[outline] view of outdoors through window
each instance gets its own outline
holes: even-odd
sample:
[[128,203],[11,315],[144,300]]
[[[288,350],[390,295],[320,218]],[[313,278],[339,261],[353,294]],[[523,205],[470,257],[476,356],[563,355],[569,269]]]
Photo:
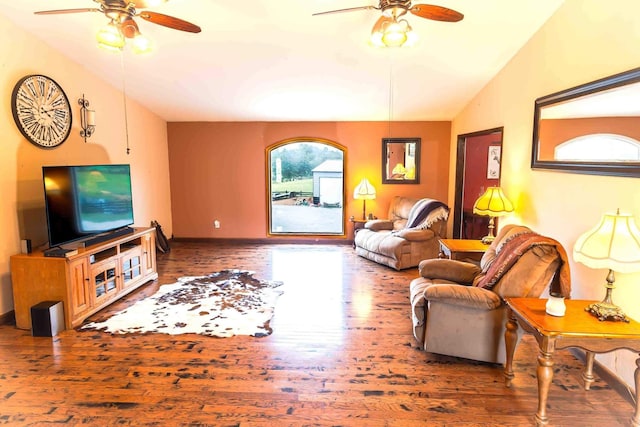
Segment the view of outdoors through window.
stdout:
[[328,143],[309,141],[297,141],[278,146],[270,150],[268,156],[270,175],[270,234],[316,234],[323,235],[344,233],[343,209],[344,195],[344,167],[343,163],[344,155],[342,150]]

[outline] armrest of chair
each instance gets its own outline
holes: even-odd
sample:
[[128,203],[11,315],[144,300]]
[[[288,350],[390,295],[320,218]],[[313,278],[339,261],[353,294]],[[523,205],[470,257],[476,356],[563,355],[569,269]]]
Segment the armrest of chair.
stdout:
[[462,284],[471,284],[477,275],[482,271],[477,265],[470,263],[456,260],[444,259],[428,259],[420,262],[418,267],[420,276],[425,278],[434,279],[442,279]]
[[403,229],[398,231],[394,233],[395,236],[403,238],[410,241],[422,241],[430,239],[435,237],[435,233],[432,230],[426,229],[406,228],[408,229]]
[[381,219],[377,219],[373,220],[369,220],[364,224],[364,228],[372,231],[389,230],[393,230],[394,225],[391,220]]
[[431,301],[438,301],[453,305],[462,306],[487,310],[492,310],[497,308],[502,304],[502,300],[499,295],[489,290],[483,288],[453,284],[440,284],[429,286],[424,293],[424,299]]

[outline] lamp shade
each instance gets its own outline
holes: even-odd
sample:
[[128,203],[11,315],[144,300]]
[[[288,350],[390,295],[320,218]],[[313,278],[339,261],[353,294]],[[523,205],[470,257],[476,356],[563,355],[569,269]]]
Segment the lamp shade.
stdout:
[[602,268],[624,273],[640,272],[640,231],[636,225],[633,217],[627,213],[605,213],[599,224],[580,236],[575,243],[573,252],[574,260],[594,269]]
[[504,193],[501,187],[488,187],[483,195],[478,198],[474,204],[473,213],[476,214],[486,216],[496,217],[505,215],[514,211],[513,205]]
[[367,178],[363,178],[361,182],[355,187],[353,198],[359,200],[372,200],[376,198],[376,191]]

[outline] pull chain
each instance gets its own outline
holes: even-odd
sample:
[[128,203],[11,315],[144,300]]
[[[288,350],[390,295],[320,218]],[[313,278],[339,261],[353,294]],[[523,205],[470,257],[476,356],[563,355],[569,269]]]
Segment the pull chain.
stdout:
[[129,155],[130,153],[129,139],[128,126],[127,101],[126,96],[126,81],[125,72],[124,59],[124,55],[121,51],[121,60],[122,82],[122,89],[123,97],[124,113],[125,125],[126,147],[126,154]]

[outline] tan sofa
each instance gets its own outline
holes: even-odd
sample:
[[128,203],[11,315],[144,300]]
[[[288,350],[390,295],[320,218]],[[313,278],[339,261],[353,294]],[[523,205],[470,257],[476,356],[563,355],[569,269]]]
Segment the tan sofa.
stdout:
[[398,270],[417,266],[421,260],[438,257],[439,251],[439,239],[445,237],[449,208],[443,203],[433,199],[414,199],[397,196],[392,201],[389,208],[388,219],[381,219],[368,221],[363,228],[356,233],[354,241],[356,253],[360,256]]
[[569,266],[564,248],[557,241],[540,235],[523,226],[507,225],[500,232],[483,257],[479,268],[474,264],[446,259],[426,260],[419,264],[419,276],[410,283],[410,295],[412,310],[413,333],[420,346],[429,352],[494,363],[505,363],[504,333],[507,316],[507,309],[503,299],[507,297],[538,297],[551,285],[550,291],[569,298],[571,288]]

